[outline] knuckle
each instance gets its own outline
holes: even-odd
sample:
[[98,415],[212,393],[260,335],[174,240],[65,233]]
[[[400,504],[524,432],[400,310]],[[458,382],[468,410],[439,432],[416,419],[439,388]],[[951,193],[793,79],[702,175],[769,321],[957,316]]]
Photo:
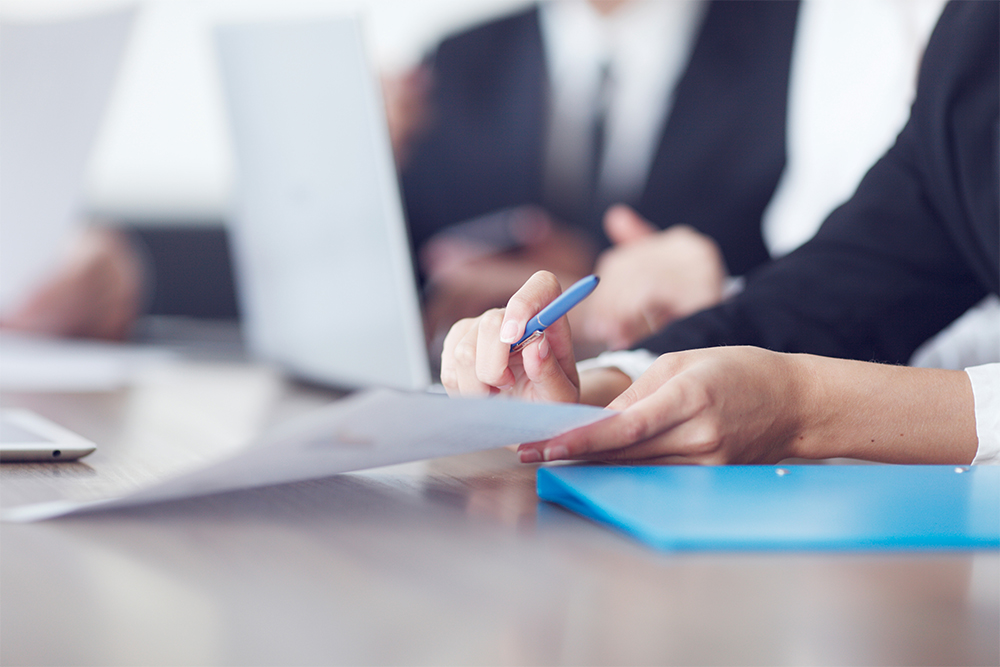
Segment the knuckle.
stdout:
[[623,421],[622,428],[622,434],[626,442],[630,444],[645,440],[648,436],[649,423],[645,416],[640,414],[633,414]]
[[702,459],[713,462],[722,455],[721,450],[721,443],[722,435],[718,424],[703,420],[693,427],[687,439],[686,445],[689,452],[700,455]]
[[453,356],[457,364],[463,367],[474,366],[477,356],[475,343],[471,341],[463,339],[456,344],[453,351]]
[[450,347],[452,347],[475,325],[475,318],[465,318],[456,322],[449,330],[445,337],[444,344],[445,351]]
[[480,327],[486,327],[494,325],[498,328],[501,321],[502,321],[504,314],[504,309],[498,308],[487,310],[480,318]]
[[699,414],[703,413],[709,409],[713,402],[710,392],[707,387],[700,383],[686,383],[685,394],[687,406],[691,414]]

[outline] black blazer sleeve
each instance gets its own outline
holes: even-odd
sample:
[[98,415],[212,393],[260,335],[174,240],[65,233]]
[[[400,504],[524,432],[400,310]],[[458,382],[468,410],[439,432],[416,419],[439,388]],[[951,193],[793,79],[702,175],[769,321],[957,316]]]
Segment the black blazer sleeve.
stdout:
[[678,322],[640,345],[656,352],[720,345],[747,344],[778,350],[905,364],[916,348],[988,293],[1000,289],[1000,235],[998,149],[1000,118],[998,107],[1000,4],[993,2],[952,2],[946,7],[927,47],[911,117],[892,148],[866,175],[852,199],[833,212],[814,239],[786,257],[749,276],[746,290],[731,301]]

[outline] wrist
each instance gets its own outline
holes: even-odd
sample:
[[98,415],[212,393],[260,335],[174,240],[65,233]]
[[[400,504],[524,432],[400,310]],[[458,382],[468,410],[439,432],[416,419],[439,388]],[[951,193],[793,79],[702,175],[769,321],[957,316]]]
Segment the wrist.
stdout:
[[781,354],[786,367],[786,405],[790,406],[786,431],[785,453],[787,458],[817,459],[826,457],[822,452],[823,446],[828,443],[823,434],[830,417],[826,413],[827,408],[831,403],[829,388],[821,381],[823,370],[816,365],[822,358],[804,354]]
[[975,414],[970,381],[964,372],[933,369],[921,369],[808,355],[787,355],[791,375],[789,383],[790,418],[786,448],[788,455],[805,459],[847,458],[896,463],[950,464],[971,462],[976,450]]

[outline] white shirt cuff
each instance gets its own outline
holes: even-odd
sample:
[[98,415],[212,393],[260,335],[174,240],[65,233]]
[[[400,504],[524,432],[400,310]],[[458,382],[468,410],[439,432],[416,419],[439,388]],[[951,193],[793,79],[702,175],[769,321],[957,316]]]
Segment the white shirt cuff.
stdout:
[[577,364],[578,373],[594,369],[607,368],[616,368],[630,377],[633,382],[647,370],[658,357],[644,348],[639,350],[629,350],[605,352],[594,358],[581,361]]
[[972,462],[973,465],[984,464],[1000,464],[1000,363],[992,363],[965,369],[972,384],[974,399],[978,448],[976,455]]

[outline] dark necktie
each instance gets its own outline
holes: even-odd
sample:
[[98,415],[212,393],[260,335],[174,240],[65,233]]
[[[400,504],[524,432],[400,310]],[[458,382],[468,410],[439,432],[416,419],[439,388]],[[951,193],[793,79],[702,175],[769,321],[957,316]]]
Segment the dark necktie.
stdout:
[[600,180],[605,148],[607,118],[613,93],[614,79],[611,64],[605,60],[600,66],[599,79],[594,101],[594,113],[591,137],[591,155],[590,176],[587,186],[589,220],[598,238],[603,238],[602,222],[604,210],[610,203],[601,195]]

